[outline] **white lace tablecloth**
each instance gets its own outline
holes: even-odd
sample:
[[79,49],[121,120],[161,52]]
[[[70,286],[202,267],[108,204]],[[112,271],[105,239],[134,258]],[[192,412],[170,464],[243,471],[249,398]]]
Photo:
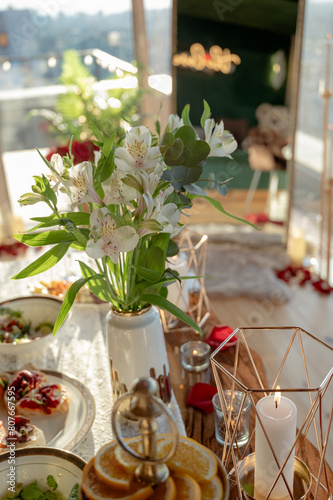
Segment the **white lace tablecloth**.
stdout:
[[[78,379],[88,387],[94,399],[96,409],[95,418],[90,430],[84,439],[73,451],[84,459],[89,460],[103,444],[113,439],[111,424],[111,414],[113,405],[109,361],[106,343],[106,335],[105,318],[107,310],[107,305],[79,304],[72,308],[71,316],[62,327],[48,347],[29,356],[17,357],[0,355],[0,370],[12,370],[20,368],[24,363],[31,362],[41,369],[55,370]],[[14,281],[9,278],[27,265],[27,259],[18,261],[0,262],[0,300],[28,294],[27,280]],[[173,396],[169,408],[173,414],[180,434],[185,436],[185,428],[177,402]],[[161,418],[159,422],[159,432],[170,432],[167,422]],[[129,436],[132,432],[129,426],[128,431]]]

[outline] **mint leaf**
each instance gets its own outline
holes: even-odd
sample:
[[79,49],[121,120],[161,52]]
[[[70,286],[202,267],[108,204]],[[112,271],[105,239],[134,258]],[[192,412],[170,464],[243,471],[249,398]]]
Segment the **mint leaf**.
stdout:
[[55,490],[58,488],[58,484],[57,483],[52,475],[48,475],[47,478],[47,484],[51,489],[52,487],[54,491]]

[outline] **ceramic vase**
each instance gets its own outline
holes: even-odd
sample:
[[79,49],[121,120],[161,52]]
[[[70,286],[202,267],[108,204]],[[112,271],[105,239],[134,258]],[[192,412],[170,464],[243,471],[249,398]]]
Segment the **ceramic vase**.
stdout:
[[133,312],[119,312],[111,308],[107,316],[108,347],[110,358],[113,395],[114,401],[123,394],[129,391],[134,380],[139,377],[153,377],[158,381],[160,396],[166,403],[170,401],[171,393],[168,361],[163,329],[158,308],[150,307],[141,311]]

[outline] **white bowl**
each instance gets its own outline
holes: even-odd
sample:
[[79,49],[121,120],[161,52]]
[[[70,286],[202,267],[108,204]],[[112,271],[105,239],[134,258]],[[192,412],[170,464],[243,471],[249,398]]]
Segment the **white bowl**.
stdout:
[[73,486],[77,483],[81,485],[83,467],[85,466],[85,461],[76,455],[67,451],[54,448],[40,447],[36,448],[28,448],[19,450],[15,450],[15,458],[11,457],[10,452],[0,455],[0,498],[11,492],[7,490],[10,485],[7,481],[10,480],[11,463],[10,460],[14,459],[15,475],[14,483],[21,483],[25,486],[36,480],[42,489],[49,489],[46,480],[48,475],[52,475],[58,484],[58,488],[56,491],[61,493],[63,497],[68,498]]
[[[50,296],[33,296],[20,297],[0,302],[0,307],[8,307],[14,310],[19,310],[26,321],[30,321],[33,329],[42,323],[46,322],[54,324],[56,320],[62,304],[62,300],[56,297]],[[53,333],[51,333],[30,341],[16,344],[0,342],[0,354],[7,355],[25,355],[40,349],[44,348],[47,344],[53,340]]]

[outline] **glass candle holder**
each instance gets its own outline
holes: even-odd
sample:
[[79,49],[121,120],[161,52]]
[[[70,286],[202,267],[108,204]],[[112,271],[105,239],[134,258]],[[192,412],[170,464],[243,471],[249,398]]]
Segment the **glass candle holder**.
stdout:
[[180,350],[181,354],[181,360],[183,368],[188,371],[193,372],[198,372],[206,370],[210,366],[210,361],[209,356],[211,348],[207,343],[200,341],[189,341],[181,346]]
[[[236,438],[233,443],[233,447],[241,447],[248,443],[249,435],[250,413],[251,402],[250,399],[247,395],[239,419],[238,418],[244,396],[244,392],[227,390],[228,391],[223,391],[224,397],[221,402],[218,392],[213,398],[212,401],[214,409],[215,431],[215,435],[216,439],[221,445],[225,445],[226,435],[226,427],[227,426],[230,418],[229,440],[234,432],[236,423],[238,421],[236,434]],[[226,446],[230,446],[229,441]],[[224,405],[226,401],[227,407]]]

